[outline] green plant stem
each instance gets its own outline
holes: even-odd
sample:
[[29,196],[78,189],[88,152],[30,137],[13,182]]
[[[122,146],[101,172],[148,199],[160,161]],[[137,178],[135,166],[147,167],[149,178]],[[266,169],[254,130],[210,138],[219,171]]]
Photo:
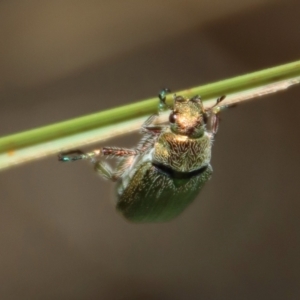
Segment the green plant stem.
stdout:
[[[0,138],[0,169],[7,168],[17,164],[39,158],[104,140],[134,130],[138,129],[145,117],[157,112],[157,107],[158,101],[156,97],[150,99],[96,113],[66,121],[14,134]],[[253,98],[268,93],[276,92],[300,81],[300,61],[296,61],[291,63],[240,76],[201,86],[177,92],[179,94],[189,97],[198,94],[205,101],[211,99],[215,99],[221,95],[227,95],[228,102],[239,102],[243,100]],[[171,103],[171,97],[168,97],[167,102]]]

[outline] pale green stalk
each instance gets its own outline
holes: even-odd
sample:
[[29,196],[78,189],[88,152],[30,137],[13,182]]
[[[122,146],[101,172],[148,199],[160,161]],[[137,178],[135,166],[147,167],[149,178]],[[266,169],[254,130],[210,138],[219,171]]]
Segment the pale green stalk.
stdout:
[[[26,131],[14,134],[0,138],[0,169],[7,168],[18,164],[50,155],[53,155],[53,159],[56,159],[55,155],[60,152],[76,148],[93,143],[102,141],[112,137],[138,129],[147,116],[157,112],[158,99],[155,97],[146,100],[81,117],[74,119]],[[189,97],[198,94],[205,101],[205,105],[211,105],[216,98],[222,95],[227,95],[226,102],[231,103],[239,102],[284,89],[292,85],[300,82],[300,60],[292,63],[287,64],[217,82],[177,92],[179,94]],[[170,104],[171,96],[167,100]]]

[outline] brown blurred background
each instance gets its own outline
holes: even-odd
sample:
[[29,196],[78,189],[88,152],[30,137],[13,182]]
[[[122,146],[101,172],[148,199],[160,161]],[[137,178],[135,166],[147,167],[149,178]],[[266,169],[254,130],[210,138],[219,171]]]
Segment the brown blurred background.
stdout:
[[[246,103],[224,113],[213,151],[213,178],[206,185],[200,196],[180,217],[169,223],[137,225],[126,222],[115,210],[113,204],[113,185],[98,178],[88,163],[59,164],[55,156],[12,169],[0,172],[0,299],[120,299],[124,300],[145,299],[300,299],[300,254],[299,132],[300,88],[296,87],[287,91]],[[92,1],[57,1],[10,0],[0,2],[0,136],[60,121],[153,96],[163,87],[168,86],[174,91],[277,65],[299,59],[300,2],[295,0],[277,1],[270,0],[152,1]],[[136,134],[109,141],[108,145],[133,146],[140,137]]]

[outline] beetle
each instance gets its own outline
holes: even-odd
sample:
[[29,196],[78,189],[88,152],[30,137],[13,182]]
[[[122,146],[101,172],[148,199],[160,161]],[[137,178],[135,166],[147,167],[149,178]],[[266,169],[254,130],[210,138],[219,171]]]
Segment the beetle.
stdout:
[[[179,215],[196,197],[206,182],[211,178],[212,168],[210,164],[212,143],[214,136],[217,132],[219,121],[219,112],[227,105],[219,105],[225,96],[219,97],[214,105],[208,109],[204,108],[201,98],[197,95],[190,99],[174,94],[173,98],[174,102],[172,107],[166,103],[166,96],[171,90],[165,89],[159,93],[159,106],[158,113],[151,116],[144,122],[140,130],[143,137],[134,149],[111,147],[105,147],[86,153],[77,150],[59,155],[59,160],[65,162],[86,159],[90,160],[94,163],[95,169],[103,178],[117,182],[116,189],[117,198],[116,207],[128,220],[135,222],[159,222],[168,221]],[[156,125],[155,121],[163,109],[170,109],[169,125]],[[114,171],[106,162],[100,159],[104,157],[118,157],[120,161]]]

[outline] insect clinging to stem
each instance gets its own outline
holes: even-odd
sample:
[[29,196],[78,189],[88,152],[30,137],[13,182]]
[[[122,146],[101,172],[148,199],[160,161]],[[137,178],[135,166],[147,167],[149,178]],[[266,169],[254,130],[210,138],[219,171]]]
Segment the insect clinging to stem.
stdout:
[[[73,151],[59,155],[59,160],[65,162],[74,161],[83,159],[92,161],[98,174],[105,179],[117,182],[116,187],[117,200],[116,207],[128,220],[135,222],[161,222],[170,220],[177,216],[193,201],[212,174],[212,168],[210,164],[212,143],[214,136],[217,132],[219,123],[219,112],[228,106],[220,103],[226,96],[219,97],[214,105],[209,108],[204,108],[201,98],[197,95],[189,99],[179,95],[173,95],[174,104],[171,108],[166,102],[166,96],[171,90],[165,89],[159,93],[159,106],[158,113],[150,116],[143,124],[139,131],[144,135],[135,148],[103,147],[90,152]],[[169,121],[167,125],[154,124],[160,112],[165,109],[170,110]],[[120,160],[114,171],[101,157],[105,156],[112,158],[116,157]]]

